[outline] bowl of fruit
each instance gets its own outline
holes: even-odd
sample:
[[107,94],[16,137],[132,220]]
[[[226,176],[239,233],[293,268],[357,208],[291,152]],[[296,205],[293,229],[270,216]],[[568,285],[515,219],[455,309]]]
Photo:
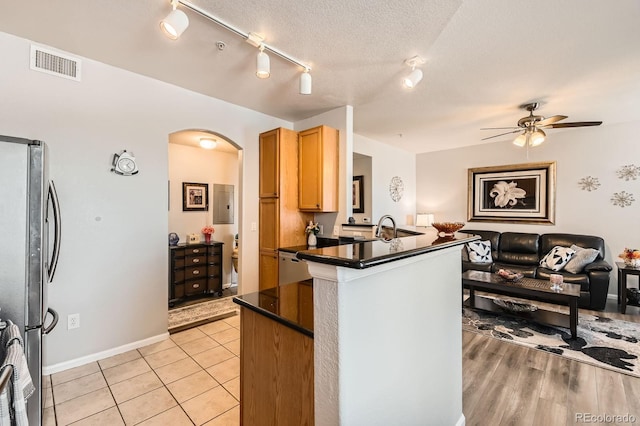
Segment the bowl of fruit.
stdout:
[[524,275],[521,273],[505,269],[500,269],[496,272],[498,276],[506,281],[513,282],[520,280]]

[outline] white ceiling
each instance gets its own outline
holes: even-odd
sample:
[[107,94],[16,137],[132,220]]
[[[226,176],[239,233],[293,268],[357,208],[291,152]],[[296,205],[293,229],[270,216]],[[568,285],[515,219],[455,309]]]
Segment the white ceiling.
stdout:
[[[636,120],[640,95],[640,2],[636,0],[487,0],[481,1],[465,0],[248,0],[236,1],[192,0],[196,5],[245,32],[260,33],[266,37],[265,42],[312,66],[313,94],[308,96],[298,95],[299,68],[271,54],[271,78],[262,81],[254,76],[257,50],[237,36],[184,8],[192,24],[177,42],[167,39],[159,28],[159,22],[171,9],[169,0],[22,0],[3,3],[0,15],[0,30],[167,82],[293,122],[346,104],[354,106],[354,132],[417,153],[471,145],[492,134],[479,128],[512,126],[527,113],[517,107],[528,101],[541,101],[540,116],[567,114],[567,121],[603,120],[605,125]],[[417,54],[426,59],[423,82],[412,92],[402,88],[399,79],[410,70],[402,61]],[[549,129],[549,138],[555,132],[590,131],[586,129]],[[220,52],[215,42],[224,41],[227,47]],[[512,139],[509,135],[488,142]]]

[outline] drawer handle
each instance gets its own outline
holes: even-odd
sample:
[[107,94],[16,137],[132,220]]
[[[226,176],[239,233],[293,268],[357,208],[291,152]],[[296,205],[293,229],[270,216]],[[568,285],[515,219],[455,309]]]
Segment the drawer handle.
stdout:
[[193,249],[193,251],[191,252],[195,253],[199,253],[199,249]]
[[200,271],[199,270],[195,270],[191,272],[193,273],[191,274],[198,275]]
[[199,260],[201,259],[196,259],[198,258],[192,260],[194,264],[195,263],[199,263]]
[[200,286],[200,284],[193,284],[193,288],[199,288]]

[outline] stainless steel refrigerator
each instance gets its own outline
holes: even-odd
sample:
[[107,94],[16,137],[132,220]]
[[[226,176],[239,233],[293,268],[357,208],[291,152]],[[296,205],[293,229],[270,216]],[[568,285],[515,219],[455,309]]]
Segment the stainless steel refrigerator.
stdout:
[[51,332],[57,323],[58,314],[48,306],[47,291],[55,273],[60,247],[60,216],[57,196],[53,182],[48,179],[47,154],[47,145],[40,141],[0,135],[0,319],[12,321],[20,327],[25,343],[25,351],[30,372],[36,391],[27,401],[29,424],[38,425],[42,423],[42,370],[43,336]]

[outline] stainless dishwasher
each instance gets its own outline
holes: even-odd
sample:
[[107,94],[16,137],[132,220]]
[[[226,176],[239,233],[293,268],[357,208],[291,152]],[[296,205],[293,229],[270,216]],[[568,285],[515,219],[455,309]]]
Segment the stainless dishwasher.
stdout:
[[312,278],[308,271],[308,266],[306,262],[297,258],[295,253],[280,251],[279,254],[279,272],[278,281],[279,285],[302,281]]

